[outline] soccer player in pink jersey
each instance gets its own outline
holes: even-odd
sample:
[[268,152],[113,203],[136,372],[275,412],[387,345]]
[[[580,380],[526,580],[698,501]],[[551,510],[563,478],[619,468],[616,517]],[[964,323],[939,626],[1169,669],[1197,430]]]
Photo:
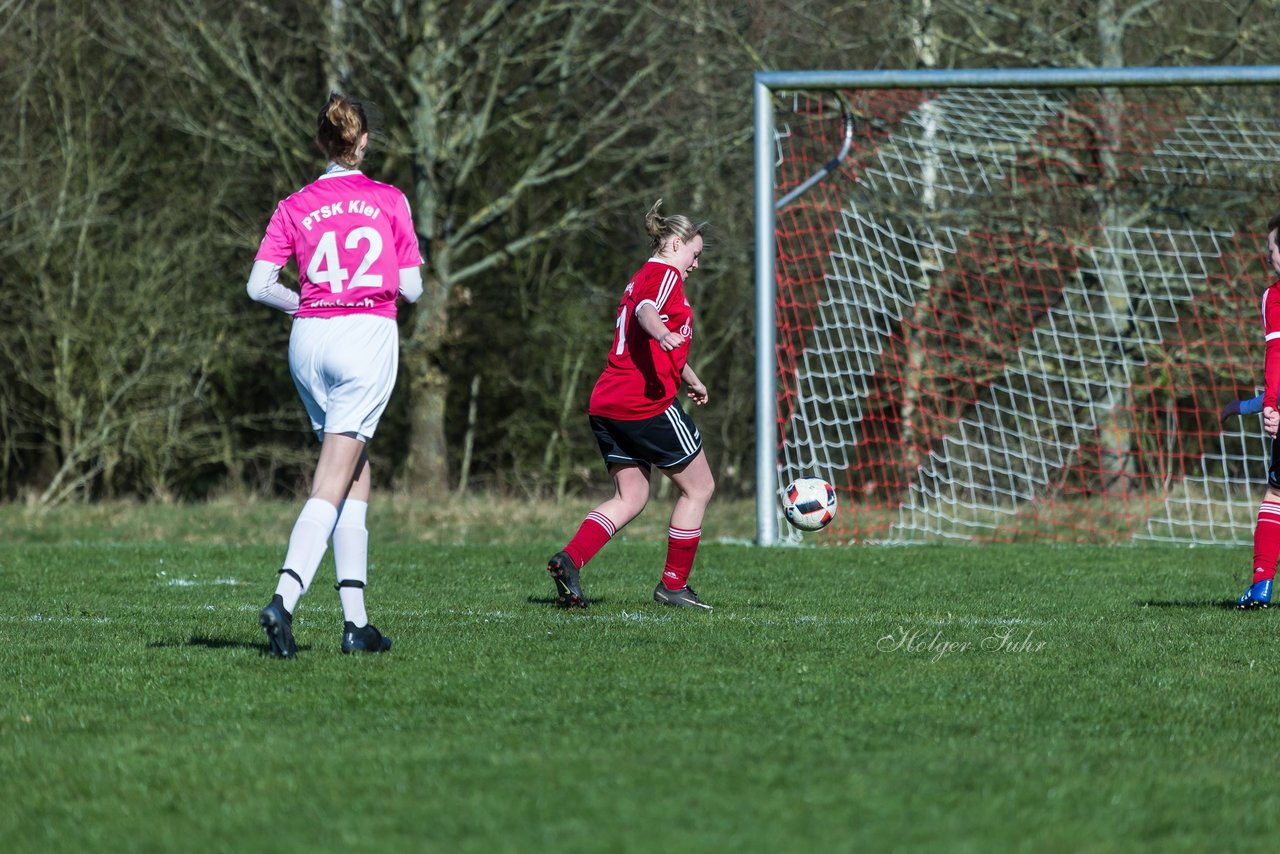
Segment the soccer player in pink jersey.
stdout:
[[[397,297],[413,302],[422,294],[421,258],[408,201],[397,188],[367,178],[358,169],[368,149],[368,123],[360,103],[334,94],[319,114],[316,142],[329,161],[323,175],[279,203],[266,229],[246,288],[250,298],[293,316],[288,365],[321,447],[309,497],[293,526],[275,594],[259,615],[274,657],[294,657],[296,650],[291,621],[299,598],[308,589],[332,535],[338,589],[344,615],[341,651],[384,652],[392,643],[369,622],[364,603],[368,538],[366,516],[372,476],[366,448],[392,393],[398,366]],[[299,292],[280,284],[278,274],[291,257],[297,261]]]
[[644,509],[650,493],[651,467],[656,466],[681,491],[671,514],[665,567],[652,596],[658,603],[711,611],[687,583],[700,540],[702,519],[714,490],[714,479],[696,426],[676,400],[682,382],[694,404],[705,405],[708,391],[687,361],[693,333],[693,313],[684,291],[685,278],[700,265],[704,227],[681,215],[660,216],[661,199],[646,214],[645,226],[654,253],[626,285],[617,313],[614,338],[604,371],[595,384],[588,407],[590,423],[615,486],[615,494],[588,513],[574,537],[547,562],[561,607],[587,608],[588,602],[581,589],[579,570],[618,532]]
[[[1280,553],[1280,442],[1277,438],[1280,421],[1278,398],[1280,394],[1280,280],[1264,290],[1261,303],[1265,342],[1264,388],[1262,406],[1264,428],[1271,438],[1271,458],[1268,470],[1267,488],[1258,512],[1254,535],[1254,552],[1252,582],[1236,603],[1239,609],[1268,608],[1270,603],[1273,582]],[[1280,277],[1280,214],[1276,214],[1267,224],[1267,255],[1272,270]]]

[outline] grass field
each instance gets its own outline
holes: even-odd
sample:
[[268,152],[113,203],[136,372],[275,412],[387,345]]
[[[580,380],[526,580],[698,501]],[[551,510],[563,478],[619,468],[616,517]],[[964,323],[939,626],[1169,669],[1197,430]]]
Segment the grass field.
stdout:
[[[294,623],[301,653],[294,662],[268,659],[255,614],[269,596],[294,505],[101,509],[34,517],[20,508],[0,508],[6,535],[0,549],[0,851],[484,851],[1269,850],[1278,800],[1271,730],[1277,719],[1277,613],[1237,613],[1227,606],[1245,582],[1246,549],[1021,545],[768,550],[709,541],[702,548],[693,580],[714,614],[675,612],[650,602],[662,556],[663,507],[653,506],[633,535],[611,544],[583,575],[591,610],[564,614],[552,607],[544,565],[584,508],[501,509],[515,534],[485,537],[483,528],[401,505],[375,519],[369,604],[372,617],[396,644],[386,657],[339,655],[340,614],[327,558]],[[749,506],[726,503],[706,533],[750,536]],[[404,522],[411,512],[446,530],[426,535]]]

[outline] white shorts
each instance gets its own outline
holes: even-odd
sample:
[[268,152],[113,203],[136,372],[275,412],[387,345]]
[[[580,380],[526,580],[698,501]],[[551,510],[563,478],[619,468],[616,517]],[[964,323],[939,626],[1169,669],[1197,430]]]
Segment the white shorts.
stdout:
[[369,314],[353,314],[329,318],[298,318],[292,325],[289,349],[289,363],[292,376],[317,436],[323,441],[323,433],[350,434],[367,443],[372,437],[390,398],[398,369],[398,328],[395,319]]

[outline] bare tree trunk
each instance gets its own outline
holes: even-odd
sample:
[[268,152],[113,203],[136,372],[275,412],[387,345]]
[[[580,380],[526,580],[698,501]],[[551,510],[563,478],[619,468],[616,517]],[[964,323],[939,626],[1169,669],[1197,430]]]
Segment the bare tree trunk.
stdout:
[[437,360],[444,332],[448,328],[452,254],[446,240],[436,240],[438,200],[432,172],[433,160],[440,148],[440,126],[436,115],[443,97],[439,69],[432,66],[431,51],[440,40],[439,19],[432,8],[422,15],[419,45],[411,52],[408,63],[410,85],[416,97],[410,113],[414,181],[413,208],[418,236],[429,247],[423,297],[415,308],[412,327],[404,348],[403,369],[409,371],[409,429],[403,488],[414,495],[440,494],[448,490],[447,444],[444,427],[448,378]]
[[329,11],[327,18],[327,85],[330,93],[339,92],[345,93],[350,80],[351,70],[347,53],[346,14],[346,0],[330,0]]
[[[665,154],[664,137],[644,124],[676,84],[665,75],[662,32],[651,27],[645,9],[580,2],[506,0],[467,7],[460,21],[449,17],[447,4],[423,0],[405,18],[409,46],[401,79],[394,81],[407,87],[408,150],[414,174],[412,205],[419,238],[430,246],[424,292],[404,347],[402,367],[408,374],[410,424],[404,486],[413,493],[434,494],[447,490],[448,462],[444,422],[448,379],[440,355],[452,332],[451,303],[464,283],[479,282],[536,246],[598,226],[600,216],[629,200],[618,190],[622,182]],[[591,191],[555,207],[543,207],[547,195],[582,181],[587,174]],[[576,99],[551,94],[573,92],[586,85],[599,95],[586,110]],[[508,222],[531,207],[538,211],[529,228],[504,230]],[[614,165],[607,173],[595,170],[604,161]],[[500,171],[504,181],[495,188],[494,174]]]
[[474,446],[478,407],[478,399],[481,380],[480,373],[472,377],[467,417],[467,428],[464,440],[462,459],[460,464],[457,491],[460,495],[465,493],[468,483]]
[[[928,449],[929,433],[927,426],[919,424],[917,415],[926,361],[926,352],[919,330],[933,309],[933,289],[929,277],[942,271],[942,264],[937,250],[921,241],[920,278],[917,285],[919,292],[909,324],[904,331],[907,362],[902,384],[901,431],[902,464],[906,467],[906,480],[910,481],[912,472]],[[941,119],[936,103],[930,99],[921,106],[923,129],[922,143],[927,155],[922,171],[920,210],[922,224],[926,226],[933,224],[937,209],[936,186],[939,167],[936,139]],[[934,27],[932,0],[916,0],[907,23],[914,52],[916,68],[933,69],[938,62],[938,37]]]
[[422,495],[439,494],[448,490],[448,466],[445,421],[448,377],[436,359],[442,340],[441,331],[448,326],[448,313],[441,293],[443,289],[437,276],[428,276],[434,299],[425,299],[417,306],[412,331],[406,341],[402,370],[408,371],[409,415],[408,451],[405,464],[403,488],[410,493]]
[[[1118,89],[1110,88],[1101,90],[1098,135],[1098,152],[1102,168],[1098,194],[1100,221],[1105,233],[1104,239],[1111,248],[1098,264],[1111,334],[1119,351],[1107,359],[1107,386],[1110,396],[1099,424],[1102,488],[1106,492],[1123,496],[1130,490],[1135,472],[1132,445],[1134,426],[1128,356],[1123,343],[1132,331],[1129,285],[1119,255],[1125,248],[1111,240],[1123,220],[1114,195],[1119,175],[1116,148],[1124,133],[1124,98]],[[1102,67],[1122,67],[1124,63],[1123,45],[1124,25],[1117,12],[1115,0],[1099,0],[1097,8],[1097,33]]]

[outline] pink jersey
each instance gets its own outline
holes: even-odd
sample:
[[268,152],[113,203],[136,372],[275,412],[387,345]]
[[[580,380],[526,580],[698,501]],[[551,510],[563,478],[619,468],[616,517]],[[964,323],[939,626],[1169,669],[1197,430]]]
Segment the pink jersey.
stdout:
[[[684,293],[682,277],[678,269],[652,257],[633,277],[623,293],[616,318],[614,344],[609,354],[606,367],[593,389],[588,406],[588,414],[620,420],[639,420],[661,414],[675,401],[688,355],[693,331],[693,313]],[[653,304],[668,329],[679,332],[687,340],[671,352],[664,351],[658,341],[645,332],[636,318],[636,311],[645,303]]]
[[300,304],[295,317],[330,317],[364,312],[395,318],[400,269],[421,266],[422,261],[407,199],[396,187],[372,180],[356,170],[333,170],[281,201],[272,217],[255,259],[283,266],[291,256],[296,258],[299,270]]

